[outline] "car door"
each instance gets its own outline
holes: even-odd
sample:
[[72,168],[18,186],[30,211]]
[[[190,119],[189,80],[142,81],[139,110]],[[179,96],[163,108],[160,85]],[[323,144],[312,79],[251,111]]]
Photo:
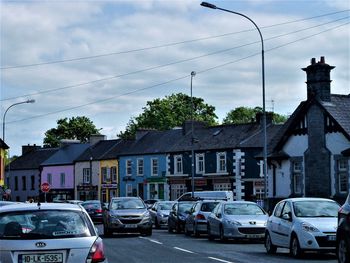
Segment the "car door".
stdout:
[[279,227],[281,223],[281,215],[283,207],[285,203],[285,201],[281,201],[283,202],[278,203],[275,208],[272,215],[269,217],[268,222],[268,231],[270,235],[272,243],[275,245],[276,245],[280,246],[282,241],[281,237],[281,233],[279,231]]
[[218,236],[220,232],[220,227],[223,210],[222,208],[223,206],[221,203],[217,208],[213,214],[214,215],[212,219],[211,230],[212,234],[216,235]]
[[293,224],[292,213],[292,207],[290,202],[288,200],[283,207],[280,218],[280,223],[278,229],[278,230],[280,234],[280,238],[281,246],[285,247],[289,247],[290,237]]
[[175,228],[176,226],[177,217],[178,203],[175,203],[172,208],[169,214],[168,220],[168,224],[170,228]]

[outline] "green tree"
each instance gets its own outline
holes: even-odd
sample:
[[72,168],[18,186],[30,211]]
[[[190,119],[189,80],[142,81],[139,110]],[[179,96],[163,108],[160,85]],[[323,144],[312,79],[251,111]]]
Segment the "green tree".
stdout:
[[[152,101],[148,101],[145,107],[143,107],[143,113],[136,117],[131,118],[128,123],[125,131],[117,135],[121,138],[132,138],[135,134],[137,129],[144,128],[148,128],[160,130],[166,130],[171,129],[177,126],[181,126],[185,121],[191,119],[191,97],[182,93],[176,93],[161,99],[158,98]],[[203,121],[210,125],[216,124],[217,117],[215,113],[215,107],[210,105],[206,104],[202,98],[193,97],[193,119],[199,121]]]
[[45,132],[45,137],[43,142],[45,147],[58,147],[60,144],[60,140],[65,139],[76,139],[82,142],[87,142],[92,134],[99,134],[99,131],[90,119],[84,116],[79,116],[77,117],[73,117],[68,120],[67,118],[59,119],[57,122],[57,127],[50,129]]
[[[256,114],[258,113],[262,113],[262,108],[260,107],[251,108],[242,106],[234,109],[227,113],[226,117],[223,120],[223,124],[237,124],[255,122],[256,120]],[[282,123],[283,123],[287,120],[287,116],[282,115],[275,113],[273,113],[273,122],[277,124]]]

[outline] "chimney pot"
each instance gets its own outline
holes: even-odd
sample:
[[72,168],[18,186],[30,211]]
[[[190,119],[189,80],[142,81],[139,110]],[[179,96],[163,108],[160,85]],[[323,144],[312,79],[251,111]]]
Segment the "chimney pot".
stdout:
[[321,56],[320,60],[321,58],[320,63],[324,64],[325,62],[325,58],[326,57],[322,56]]
[[311,59],[311,63],[312,65],[316,64],[316,59],[314,58]]

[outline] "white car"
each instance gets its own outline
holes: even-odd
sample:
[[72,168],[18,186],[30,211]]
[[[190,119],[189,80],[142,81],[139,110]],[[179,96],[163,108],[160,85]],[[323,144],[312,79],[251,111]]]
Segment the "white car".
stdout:
[[278,247],[290,248],[290,255],[296,258],[301,256],[304,251],[334,251],[336,246],[337,213],[340,206],[337,202],[329,199],[319,198],[291,198],[280,201],[275,207],[273,213],[269,218],[267,224],[265,236],[265,248],[269,254],[275,253]]
[[16,262],[29,263],[39,262],[64,263],[107,263],[104,252],[102,239],[99,237],[94,225],[85,209],[78,205],[73,204],[47,203],[31,203],[5,206],[0,210],[0,262],[12,263]]

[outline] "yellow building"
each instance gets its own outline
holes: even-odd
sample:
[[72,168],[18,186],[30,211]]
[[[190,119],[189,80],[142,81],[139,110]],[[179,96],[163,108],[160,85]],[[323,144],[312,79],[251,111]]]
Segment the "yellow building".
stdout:
[[116,197],[119,196],[119,181],[118,160],[116,159],[111,159],[109,160],[101,160],[100,163],[100,173],[99,171],[100,178],[99,183],[100,181],[100,187],[98,187],[100,200],[103,202],[109,202],[112,197]]
[[9,148],[5,142],[1,139],[0,140],[0,185],[1,187],[4,186],[5,182],[5,153],[8,148]]

